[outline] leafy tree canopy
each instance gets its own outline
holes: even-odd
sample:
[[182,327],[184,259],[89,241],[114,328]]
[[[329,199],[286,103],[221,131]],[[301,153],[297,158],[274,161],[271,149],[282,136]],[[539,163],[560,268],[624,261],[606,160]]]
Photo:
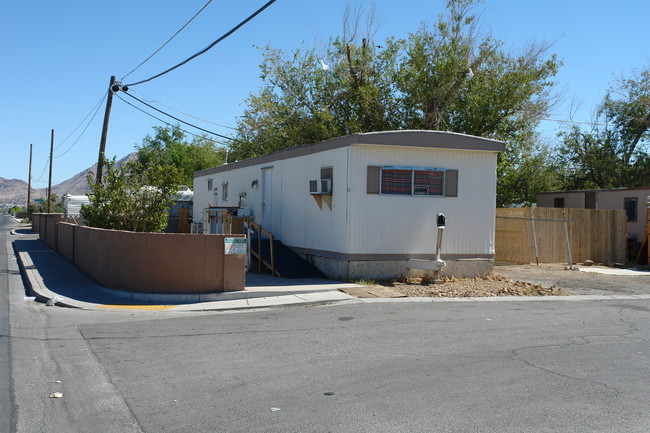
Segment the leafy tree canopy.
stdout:
[[626,77],[622,77],[613,83],[601,104],[597,107],[595,119],[590,125],[585,126],[573,124],[559,135],[561,143],[556,158],[558,167],[562,167],[565,189],[583,189],[646,186],[650,185],[650,156],[648,152],[650,143],[650,67]]
[[136,146],[137,152],[137,159],[143,167],[151,168],[156,166],[177,168],[181,174],[180,183],[189,186],[193,185],[193,175],[195,171],[222,165],[224,161],[225,151],[223,147],[217,147],[214,141],[205,136],[196,136],[188,141],[184,132],[177,125],[172,127],[154,127],[155,132],[153,136],[147,135],[140,146]]
[[179,180],[183,177],[181,173],[175,166],[152,165],[146,166],[136,160],[125,163],[118,167],[115,158],[111,161],[105,161],[105,171],[100,184],[96,183],[94,173],[88,173],[87,179],[90,190],[88,194],[91,204],[82,206],[80,213],[89,226],[108,229],[147,232],[154,232],[161,231],[167,226],[167,211],[172,202],[171,196],[178,191]]
[[532,171],[523,176],[518,164],[540,165],[546,154],[538,149],[535,127],[554,102],[553,79],[560,64],[546,44],[532,44],[516,55],[505,51],[502,43],[479,31],[477,19],[472,12],[479,0],[448,0],[446,16],[440,16],[434,27],[424,26],[404,39],[389,38],[379,44],[373,39],[374,13],[368,13],[365,34],[361,32],[361,15],[345,14],[343,34],[330,40],[325,49],[299,49],[289,52],[268,47],[264,48],[261,68],[262,88],[248,97],[246,110],[238,121],[238,132],[232,148],[236,158],[241,159],[348,134],[384,130],[417,129],[445,130],[498,139],[506,142],[508,150],[499,160],[499,195],[501,203],[525,201],[527,192],[534,197],[535,182],[529,182]]

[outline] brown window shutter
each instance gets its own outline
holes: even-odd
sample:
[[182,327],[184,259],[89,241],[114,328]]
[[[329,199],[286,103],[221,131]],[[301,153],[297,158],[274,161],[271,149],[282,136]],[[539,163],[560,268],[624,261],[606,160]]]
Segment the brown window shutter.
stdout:
[[458,170],[446,170],[445,175],[445,197],[458,197]]
[[380,174],[381,166],[367,166],[367,194],[380,194]]

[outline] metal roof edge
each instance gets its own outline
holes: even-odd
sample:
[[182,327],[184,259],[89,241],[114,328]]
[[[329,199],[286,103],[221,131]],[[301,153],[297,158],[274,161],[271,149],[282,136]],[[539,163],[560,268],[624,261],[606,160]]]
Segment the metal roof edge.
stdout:
[[338,148],[350,146],[354,144],[361,144],[402,147],[423,147],[436,149],[462,150],[496,152],[504,152],[506,143],[500,141],[459,133],[442,131],[422,130],[395,130],[391,131],[381,131],[353,134],[326,140],[320,142],[302,145],[284,149],[271,153],[220,166],[196,171],[193,178],[228,171],[234,168],[242,168],[321,152]]
[[594,192],[614,192],[629,191],[646,190],[650,190],[650,185],[645,187],[625,187],[615,188],[593,189],[586,189],[570,190],[554,191],[550,191],[538,192],[537,195],[562,194]]

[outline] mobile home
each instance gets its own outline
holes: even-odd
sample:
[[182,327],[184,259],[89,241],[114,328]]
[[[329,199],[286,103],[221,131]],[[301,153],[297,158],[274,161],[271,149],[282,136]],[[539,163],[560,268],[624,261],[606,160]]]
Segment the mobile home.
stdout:
[[537,206],[544,207],[590,209],[625,209],[627,216],[627,231],[630,242],[641,243],[644,238],[647,221],[646,203],[650,194],[650,188],[625,188],[590,190],[581,190],[546,192],[537,194]]
[[505,149],[503,142],[461,134],[435,131],[386,131],[352,135],[288,149],[274,153],[196,172],[194,176],[194,221],[199,223],[210,208],[236,209],[238,215],[248,216],[331,278],[343,279],[399,277],[409,274],[408,259],[434,259],[437,238],[436,215],[442,213],[446,218],[441,258],[447,263],[441,275],[470,276],[486,275],[492,269],[494,253],[497,154]]

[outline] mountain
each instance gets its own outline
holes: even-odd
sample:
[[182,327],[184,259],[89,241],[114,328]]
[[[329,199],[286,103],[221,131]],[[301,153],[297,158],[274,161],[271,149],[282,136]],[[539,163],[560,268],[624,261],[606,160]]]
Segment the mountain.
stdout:
[[[28,183],[18,179],[7,179],[0,177],[0,205],[5,205],[9,206],[26,204],[27,198]],[[37,198],[38,196],[37,190],[32,188],[32,198]]]
[[[0,205],[14,205],[25,206],[27,202],[27,190],[28,186],[27,182],[17,179],[7,179],[0,177]],[[96,172],[97,164],[94,165],[84,170],[72,177],[56,185],[52,185],[52,194],[56,194],[59,198],[66,194],[75,195],[84,195],[89,191],[86,179],[87,173],[91,171]],[[31,198],[33,200],[37,198],[45,198],[47,195],[47,188],[41,188],[37,189],[32,189]],[[137,153],[132,153],[116,162],[118,166],[136,157]]]

